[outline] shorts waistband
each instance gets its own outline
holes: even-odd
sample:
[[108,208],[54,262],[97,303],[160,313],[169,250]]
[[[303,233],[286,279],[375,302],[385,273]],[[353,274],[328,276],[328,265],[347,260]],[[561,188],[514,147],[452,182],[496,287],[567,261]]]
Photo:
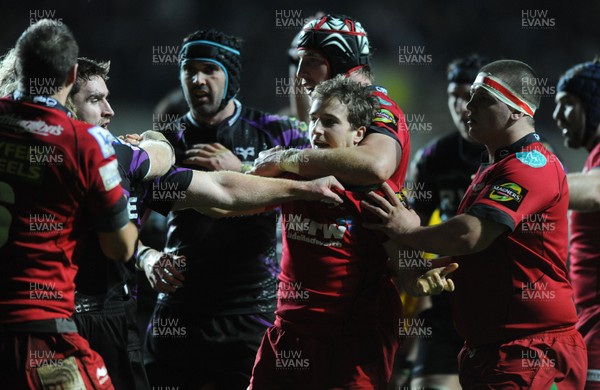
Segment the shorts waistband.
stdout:
[[57,318],[53,319],[36,321],[32,321],[16,323],[0,324],[0,333],[11,332],[40,333],[76,333],[77,329],[76,325],[72,319]]

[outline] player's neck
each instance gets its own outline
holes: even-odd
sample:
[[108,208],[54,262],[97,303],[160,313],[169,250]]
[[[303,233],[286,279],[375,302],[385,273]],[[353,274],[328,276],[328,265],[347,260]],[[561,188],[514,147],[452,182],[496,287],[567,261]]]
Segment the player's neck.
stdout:
[[58,101],[61,105],[65,106],[71,88],[65,87],[61,88],[59,88],[58,92],[49,97],[53,98]]
[[494,162],[494,157],[497,150],[507,147],[515,143],[520,140],[527,135],[535,132],[534,128],[530,126],[519,126],[511,129],[503,131],[503,137],[499,138],[496,142],[488,142],[486,145],[490,158],[489,162]]
[[231,99],[223,109],[219,111],[214,115],[209,117],[200,117],[196,115],[192,110],[192,115],[195,120],[206,125],[210,127],[215,127],[217,126],[235,113],[236,105],[235,107],[234,99]]

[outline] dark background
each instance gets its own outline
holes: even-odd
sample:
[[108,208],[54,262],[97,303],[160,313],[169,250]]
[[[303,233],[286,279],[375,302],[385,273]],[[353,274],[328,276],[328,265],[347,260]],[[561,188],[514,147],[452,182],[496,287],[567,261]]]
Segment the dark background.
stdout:
[[[0,52],[12,47],[20,34],[41,13],[48,12],[71,27],[80,45],[81,56],[112,61],[110,85],[112,106],[116,113],[110,129],[115,133],[140,132],[153,127],[153,108],[168,91],[178,87],[178,70],[175,64],[155,62],[152,51],[158,48],[178,47],[183,37],[197,29],[214,28],[243,37],[243,77],[240,98],[247,105],[274,112],[285,109],[289,99],[275,85],[288,77],[287,47],[299,27],[284,28],[282,24],[297,23],[297,18],[308,18],[318,10],[345,13],[358,19],[367,31],[373,48],[376,83],[384,85],[408,116],[419,117],[426,130],[411,133],[413,153],[431,137],[453,129],[446,103],[445,65],[453,58],[475,52],[494,58],[514,58],[530,64],[549,87],[554,87],[560,74],[570,66],[591,59],[600,53],[600,2],[582,1],[555,2],[541,1],[439,1],[429,0],[341,2],[325,1],[290,1],[266,2],[166,0],[128,1],[124,0],[88,1],[25,1],[4,3],[0,15],[4,31],[0,36]],[[580,170],[587,154],[584,150],[570,151],[563,147],[559,132],[552,120],[553,96],[544,97],[536,116],[536,127],[557,149],[570,171]],[[407,64],[399,61],[399,47],[418,47],[431,61]],[[538,19],[554,20],[553,28],[525,28],[522,21],[523,11],[538,12]]]

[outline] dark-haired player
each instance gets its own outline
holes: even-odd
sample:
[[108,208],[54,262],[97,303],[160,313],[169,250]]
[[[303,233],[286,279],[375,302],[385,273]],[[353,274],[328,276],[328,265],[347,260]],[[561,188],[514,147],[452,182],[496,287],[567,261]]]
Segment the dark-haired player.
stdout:
[[585,382],[587,359],[584,341],[574,326],[577,320],[572,289],[567,276],[567,211],[569,200],[566,175],[559,160],[543,146],[534,130],[533,116],[541,100],[540,95],[528,87],[537,81],[536,73],[526,64],[513,60],[499,60],[483,66],[473,84],[469,104],[469,135],[486,146],[490,161],[481,165],[459,207],[457,215],[438,225],[422,227],[416,212],[404,208],[390,189],[386,190],[389,201],[375,194],[370,197],[373,204],[364,206],[381,218],[384,223],[372,226],[384,231],[398,244],[434,253],[450,255],[461,266],[454,274],[455,291],[452,295],[453,317],[458,332],[466,341],[459,355],[459,377],[462,388],[550,388],[555,381],[559,388],[582,389]]
[[[174,292],[159,295],[147,336],[147,369],[152,386],[178,385],[182,388],[197,388],[207,385],[230,389],[245,389],[249,381],[255,355],[265,330],[272,324],[279,268],[276,257],[276,210],[245,217],[216,220],[191,210],[173,212],[169,218],[169,230],[165,252],[186,257],[185,283]],[[188,113],[163,132],[175,148],[178,164],[201,171],[247,171],[262,150],[278,146],[289,148],[303,148],[309,145],[307,135],[298,122],[246,107],[236,99],[241,79],[241,43],[238,38],[213,30],[195,32],[184,39],[180,55],[180,80],[189,109]],[[143,255],[156,259],[157,253],[149,249]]]
[[98,233],[98,249],[109,259],[125,261],[132,257],[137,237],[135,226],[129,223],[114,151],[107,132],[102,128],[70,119],[64,104],[76,78],[78,46],[69,29],[63,24],[44,19],[30,26],[20,37],[15,48],[17,89],[12,98],[0,99],[0,257],[3,269],[0,278],[0,362],[3,388],[85,388],[108,389],[113,388],[102,359],[78,333],[71,316],[74,304],[74,280],[81,248],[77,242],[92,225]]
[[567,175],[570,195],[569,206],[571,210],[570,263],[570,276],[575,294],[575,302],[579,309],[577,328],[584,338],[588,354],[588,365],[586,389],[600,389],[600,297],[598,280],[600,273],[600,62],[596,60],[576,65],[569,69],[561,78],[557,86],[556,105],[553,116],[562,133],[566,146],[574,149],[583,148],[590,152],[581,173],[572,173]]
[[[91,347],[103,357],[115,389],[150,389],[145,373],[140,338],[136,321],[136,287],[134,261],[123,264],[108,262],[98,248],[98,240],[90,231],[83,244],[82,259],[76,278],[75,312],[73,317],[81,335],[87,339]],[[133,147],[110,135],[109,141],[113,144],[124,191],[128,202],[128,216],[139,228],[144,211],[150,205],[152,181],[170,171],[174,156],[171,146],[158,140],[147,139],[138,147]],[[77,79],[70,93],[67,103],[78,119],[107,129],[114,114],[108,99],[109,93],[106,82],[109,78],[110,62],[96,61],[86,58],[79,58]],[[190,179],[184,175],[175,175],[157,182],[169,182],[186,190]],[[173,202],[161,202],[152,206],[167,214]]]

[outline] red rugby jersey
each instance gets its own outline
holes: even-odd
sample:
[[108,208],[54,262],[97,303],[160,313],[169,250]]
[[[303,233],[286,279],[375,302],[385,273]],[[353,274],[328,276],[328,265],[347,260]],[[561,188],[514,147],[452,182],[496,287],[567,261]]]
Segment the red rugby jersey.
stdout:
[[[335,206],[319,202],[298,201],[282,204],[283,250],[278,289],[278,303],[276,325],[296,328],[301,331],[319,331],[361,327],[374,327],[382,320],[380,313],[394,314],[401,308],[398,294],[394,293],[397,307],[382,308],[380,304],[385,294],[389,294],[393,286],[386,270],[387,257],[382,243],[388,239],[381,233],[363,228],[362,224],[366,221],[377,222],[377,218],[367,212],[363,213],[359,202],[366,197],[366,192],[343,191],[344,205]],[[404,184],[410,151],[409,136],[402,111],[387,95],[383,88],[371,86],[372,94],[378,98],[381,108],[367,131],[389,135],[401,145],[402,157],[396,170],[387,182],[398,193]]]
[[568,187],[563,167],[559,160],[540,143],[538,135],[533,132],[512,145],[496,151],[494,164],[481,166],[459,207],[458,214],[465,213],[503,224],[510,230],[498,238],[482,252],[454,258],[461,266],[454,274],[456,290],[452,295],[455,325],[460,335],[465,338],[468,346],[498,343],[523,337],[527,335],[574,325],[577,319],[573,300],[573,292],[567,277],[566,261],[567,255],[567,231]]
[[[570,276],[573,286],[575,294],[575,303],[583,308],[600,304],[600,285],[598,280],[600,273],[600,211],[590,212],[585,212],[571,211],[571,228],[570,247],[569,251],[570,257]],[[593,169],[600,169],[600,142],[592,150],[586,161],[583,171],[585,173]]]
[[[0,100],[0,262],[3,270],[0,274],[0,322],[9,323],[69,317],[73,311],[74,278],[78,267],[73,261],[76,243],[82,232],[94,222],[102,222],[101,230],[107,231],[119,229],[128,221],[113,147],[107,131],[99,127],[70,119],[65,109],[53,98],[35,97],[30,101]],[[93,220],[81,218],[85,210],[98,217]]]

